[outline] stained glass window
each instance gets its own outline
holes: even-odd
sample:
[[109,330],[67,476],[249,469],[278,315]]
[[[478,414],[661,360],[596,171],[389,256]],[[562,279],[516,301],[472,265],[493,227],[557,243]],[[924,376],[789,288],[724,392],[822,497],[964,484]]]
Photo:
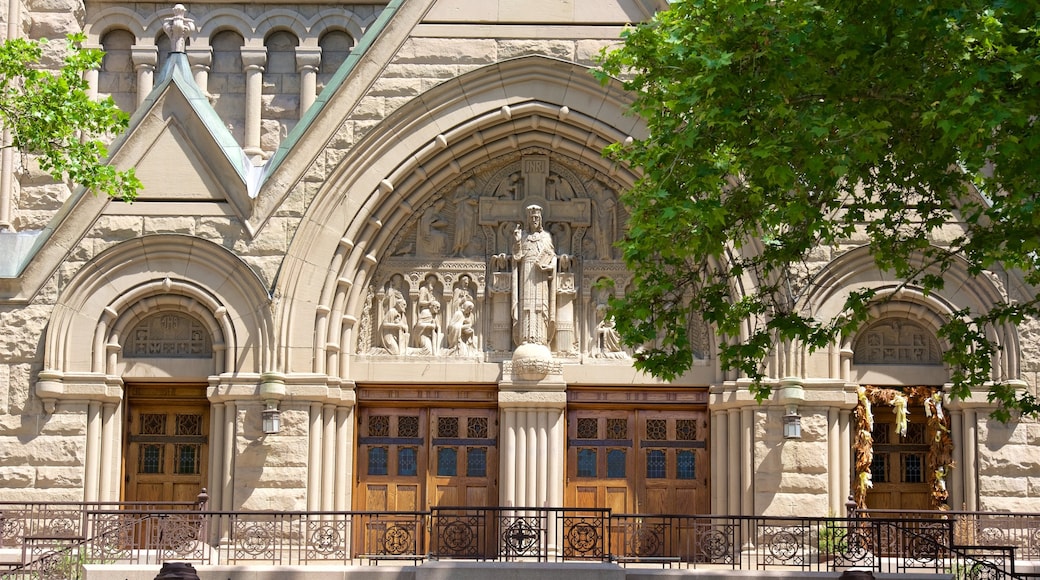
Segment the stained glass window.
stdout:
[[666,478],[666,454],[664,450],[657,450],[648,450],[646,457],[646,477],[650,479]]
[[402,447],[398,449],[398,475],[403,476],[415,476],[417,473],[417,449],[414,447]]
[[623,449],[610,449],[607,453],[607,478],[626,478],[626,451]]
[[175,474],[188,475],[192,475],[199,474],[201,445],[195,444],[178,444],[176,447],[177,464],[175,470]]
[[467,476],[472,477],[485,477],[487,470],[487,448],[483,447],[472,447],[467,449]]
[[437,476],[457,476],[457,450],[453,447],[438,447],[437,470]]
[[161,473],[163,461],[163,445],[157,444],[142,444],[140,450],[140,457],[138,469],[138,473],[147,474],[156,474]]
[[385,447],[370,447],[368,451],[368,475],[388,475],[388,449]]
[[597,477],[597,450],[588,448],[578,449],[577,472],[577,477]]
[[682,480],[691,480],[696,479],[695,468],[695,453],[691,450],[678,450],[676,457],[676,478]]

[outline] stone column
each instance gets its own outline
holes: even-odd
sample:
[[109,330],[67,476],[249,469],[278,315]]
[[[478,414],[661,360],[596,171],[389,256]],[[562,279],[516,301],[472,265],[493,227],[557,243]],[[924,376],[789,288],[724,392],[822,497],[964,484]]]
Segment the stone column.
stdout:
[[728,513],[729,503],[728,458],[727,454],[729,446],[728,437],[728,413],[724,410],[714,412],[711,423],[712,451],[710,460],[713,465],[711,476],[712,503],[710,507],[712,513],[724,514]]
[[225,405],[223,451],[221,471],[222,485],[222,500],[221,509],[225,511],[233,511],[233,481],[232,477],[233,467],[233,459],[235,455],[235,434],[238,420],[237,405],[234,401],[227,401]]
[[153,46],[134,45],[131,48],[132,61],[137,72],[137,107],[141,106],[153,88],[153,79],[158,57],[157,47]]
[[[211,404],[210,429],[211,439],[210,443],[209,474],[210,482],[223,482],[222,462],[224,443],[223,445],[225,422],[225,403],[215,402]],[[222,508],[222,485],[207,484],[210,495],[210,505],[215,507]]]
[[252,156],[262,155],[262,150],[260,146],[261,134],[262,96],[263,72],[266,64],[267,52],[266,47],[245,47],[240,48],[245,75],[245,127],[243,148],[246,154]]
[[[949,504],[951,509],[956,510],[960,510],[965,505],[964,492],[964,471],[962,463],[963,459],[958,458],[954,468],[951,473],[947,474],[947,483],[949,491]],[[947,407],[946,412],[950,414],[951,421],[950,430],[951,436],[955,437],[955,441],[959,440],[960,445],[955,445],[954,450],[954,454],[962,454],[964,448],[962,435],[964,431],[963,422],[963,410],[952,410]]]
[[[84,80],[88,83],[87,95],[93,100],[97,100],[98,96],[99,72],[99,68],[94,68],[83,73]],[[103,50],[104,47],[100,44],[90,43],[84,43],[80,46],[85,50]]]
[[851,430],[852,426],[851,417],[852,411],[848,409],[841,409],[839,412],[840,464],[840,495],[843,499],[842,508],[838,513],[843,515],[845,511],[844,501],[852,494],[851,480],[852,476],[852,435]]
[[742,449],[740,445],[740,409],[729,409],[728,430],[729,428],[728,439],[729,445],[727,449],[728,453],[727,461],[729,490],[727,511],[727,515],[741,515],[741,473]]
[[308,47],[298,46],[296,50],[296,66],[300,76],[300,97],[299,114],[301,118],[314,103],[317,93],[317,75],[319,70],[321,58],[321,47]]
[[964,411],[961,453],[962,460],[963,496],[964,509],[970,511],[978,511],[977,472],[976,452],[977,438],[977,411],[973,409],[965,409]]
[[309,411],[309,432],[307,461],[308,469],[307,494],[307,511],[320,511],[322,474],[322,449],[323,407],[321,403],[315,402],[310,404]]
[[743,408],[741,412],[740,439],[741,475],[742,510],[741,515],[755,515],[753,470],[752,466],[754,462],[755,454],[753,429],[754,419],[754,410],[750,408]]
[[323,443],[321,469],[322,477],[321,510],[328,511],[334,509],[335,497],[334,493],[335,483],[336,438],[337,434],[336,425],[336,405],[326,404],[323,408]]
[[119,497],[118,473],[119,467],[117,456],[122,447],[119,429],[122,423],[119,412],[120,404],[105,401],[102,405],[102,431],[101,468],[99,487],[99,500],[104,501],[116,501]]
[[849,452],[843,453],[843,449],[840,444],[839,409],[832,408],[827,410],[827,453],[828,485],[828,507],[830,512],[836,514],[842,513],[845,498],[841,496],[840,485],[840,475],[841,455]]
[[102,428],[101,403],[97,401],[88,401],[87,408],[86,443],[84,473],[84,501],[91,502],[99,501],[99,487],[100,473],[103,468],[100,460],[102,444]]
[[212,61],[212,47],[188,47],[185,52],[192,71],[195,82],[201,91],[208,94],[208,74],[211,69]]
[[335,481],[340,483],[335,486],[335,500],[333,509],[337,511],[346,511],[351,509],[351,493],[353,477],[352,469],[353,435],[353,407],[339,406],[336,410],[336,454],[335,469],[336,473]]
[[561,507],[564,481],[562,475],[566,445],[563,415],[566,405],[565,385],[561,382],[553,384],[535,384],[508,381],[500,384],[499,405],[503,429],[500,451],[501,463],[500,505],[522,507]]
[[516,494],[516,452],[517,446],[516,421],[516,410],[512,408],[502,408],[500,413],[501,419],[501,428],[500,432],[501,442],[499,451],[500,459],[500,505],[504,507],[516,505],[505,498],[514,498]]

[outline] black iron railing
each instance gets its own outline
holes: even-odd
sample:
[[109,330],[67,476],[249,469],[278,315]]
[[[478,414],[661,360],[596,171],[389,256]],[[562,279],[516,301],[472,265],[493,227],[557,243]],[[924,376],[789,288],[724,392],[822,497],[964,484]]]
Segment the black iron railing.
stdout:
[[236,565],[376,565],[386,562],[413,564],[429,559],[495,561],[608,561],[623,565],[657,565],[685,568],[723,568],[737,570],[783,569],[805,571],[836,571],[855,568],[894,573],[917,572],[951,573],[964,578],[1024,578],[1022,561],[1035,559],[1034,542],[1039,515],[945,512],[889,514],[863,511],[851,518],[816,518],[615,514],[606,509],[440,507],[418,512],[236,512],[208,511],[204,501],[171,505],[99,504],[0,504],[0,548],[19,554],[3,578],[77,578],[70,570],[84,563],[157,565],[169,560]]

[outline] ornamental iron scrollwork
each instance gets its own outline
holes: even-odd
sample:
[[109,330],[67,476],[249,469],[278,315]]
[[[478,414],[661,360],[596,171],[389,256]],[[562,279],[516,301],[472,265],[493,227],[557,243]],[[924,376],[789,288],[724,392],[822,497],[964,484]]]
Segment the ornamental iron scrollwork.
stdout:
[[805,564],[805,552],[803,548],[807,534],[804,528],[797,526],[766,526],[761,529],[763,543],[765,548],[764,563],[768,565],[788,565],[801,566]]
[[598,525],[582,518],[567,518],[564,523],[567,556],[577,558],[602,558],[604,555],[603,536]]
[[193,559],[201,556],[199,534],[202,523],[197,515],[170,515],[159,520],[159,532],[164,560],[181,559]]
[[393,524],[386,529],[383,538],[383,551],[380,553],[391,555],[402,555],[412,553],[415,545],[413,535],[411,530],[399,524]]
[[537,556],[540,552],[540,542],[542,531],[537,525],[534,518],[516,517],[518,518],[503,518],[501,538],[501,544],[504,555],[512,557]]
[[665,525],[661,524],[654,525],[641,525],[633,527],[630,531],[628,542],[628,548],[631,555],[638,557],[658,557],[663,555],[664,547],[663,533]]
[[730,526],[721,526],[716,528],[710,528],[699,535],[698,548],[699,555],[703,561],[710,563],[722,563],[729,564],[734,562],[734,544],[733,531]]
[[449,555],[459,557],[472,556],[477,554],[476,535],[473,522],[467,523],[459,519],[456,519],[440,527],[440,537],[443,548],[447,548]]
[[274,557],[274,551],[273,546],[274,540],[271,522],[237,522],[236,527],[236,557],[242,559],[258,559],[270,559]]

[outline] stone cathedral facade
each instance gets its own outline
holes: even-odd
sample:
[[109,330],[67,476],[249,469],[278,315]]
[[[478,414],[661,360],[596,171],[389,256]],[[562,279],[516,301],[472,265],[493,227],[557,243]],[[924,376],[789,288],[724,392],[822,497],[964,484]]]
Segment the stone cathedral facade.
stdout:
[[[145,187],[132,205],[50,183],[15,152],[4,150],[0,203],[0,485],[4,500],[190,500],[206,487],[214,509],[415,510],[451,505],[609,507],[622,513],[841,514],[850,494],[869,507],[1040,510],[1040,427],[1030,419],[1001,424],[990,419],[984,391],[964,402],[941,395],[949,378],[936,328],[946,313],[1030,294],[1013,271],[950,280],[946,294],[928,296],[887,279],[856,240],[813,255],[818,288],[804,299],[807,307],[825,314],[838,308],[846,289],[868,284],[891,296],[862,331],[812,355],[797,345],[778,345],[768,367],[776,382],[773,399],[756,403],[741,376],[720,371],[712,328],[694,319],[688,328],[698,356],[691,371],[669,383],[636,372],[605,308],[632,283],[614,243],[623,234],[627,214],[618,196],[639,177],[601,156],[604,145],[644,135],[641,121],[626,114],[629,98],[616,82],[602,87],[589,72],[599,51],[615,42],[624,26],[668,7],[664,0],[365,0],[348,4],[264,0],[250,4],[11,0],[3,14],[8,36],[58,37],[79,30],[107,55],[90,84],[133,114],[130,130],[112,145],[111,164],[135,168]],[[1036,323],[992,330],[1001,347],[993,378],[1032,391],[1040,364]],[[868,452],[855,446],[865,403],[876,417]]]

